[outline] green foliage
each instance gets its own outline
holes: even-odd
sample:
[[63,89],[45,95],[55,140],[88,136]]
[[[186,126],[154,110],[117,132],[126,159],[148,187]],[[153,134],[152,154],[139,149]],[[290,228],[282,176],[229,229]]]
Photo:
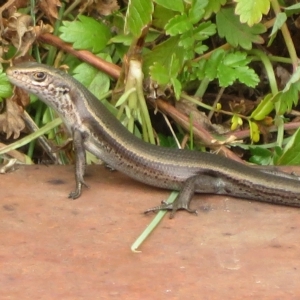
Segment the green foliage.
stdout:
[[283,151],[280,156],[277,156],[274,163],[277,165],[299,165],[300,163],[300,129],[298,129],[292,137],[284,148]]
[[214,52],[208,60],[203,59],[203,60],[199,62],[199,67],[197,71],[197,74],[200,79],[207,77],[210,80],[218,79],[221,87],[226,87],[233,84],[237,80],[251,87],[255,87],[259,81],[259,79],[254,70],[248,67],[250,61],[246,53],[238,51],[234,52],[226,52],[222,49],[219,49]]
[[151,21],[152,17],[153,8],[153,4],[151,0],[130,0],[129,2],[125,20],[125,33],[131,33],[132,35],[136,37],[140,36],[141,33],[144,27]]
[[[107,74],[100,72],[97,69],[86,63],[82,63],[76,67],[73,72],[76,79],[87,87],[97,98],[101,98],[101,96],[109,90],[110,84],[110,80]],[[108,60],[106,61],[110,61],[110,59],[108,55],[98,55],[102,58]]]
[[209,0],[207,5],[205,11],[204,19],[206,19],[210,18],[213,13],[217,13],[220,9],[222,5],[223,5],[228,1],[226,0]]
[[256,147],[250,147],[250,151],[252,155],[249,160],[251,162],[260,165],[268,165],[272,164],[273,158],[273,153],[269,150],[258,146]]
[[275,22],[273,26],[271,34],[270,33],[271,38],[270,42],[268,44],[269,46],[275,37],[277,33],[281,28],[284,23],[285,23],[287,19],[287,15],[284,13],[280,13],[276,16],[275,21]]
[[179,99],[181,91],[181,85],[180,81],[176,78],[178,75],[180,68],[179,60],[177,59],[175,55],[172,55],[171,58],[170,63],[168,66],[164,66],[160,63],[159,62],[155,62],[150,68],[150,75],[152,79],[156,81],[159,85],[165,86],[169,84],[174,86],[176,99]]
[[257,24],[251,27],[246,24],[241,24],[238,17],[234,13],[234,8],[225,8],[227,9],[222,9],[217,13],[216,17],[216,21],[218,32],[221,37],[225,37],[228,43],[235,47],[241,46],[241,47],[249,51],[252,47],[252,43],[259,44],[265,43],[260,34],[264,33],[266,30],[265,26],[261,24]]
[[284,114],[285,112],[289,112],[292,108],[293,105],[297,105],[299,100],[300,84],[300,68],[298,68],[287,83],[284,89],[276,94],[273,99],[273,103],[278,103],[277,108],[278,114]]
[[272,98],[272,94],[267,94],[264,99],[263,99],[252,113],[251,115],[251,119],[258,121],[262,120],[270,114],[270,113],[274,108],[274,103],[275,102],[271,101],[273,97]]
[[76,49],[82,49],[91,50],[94,54],[99,52],[106,47],[107,43],[110,39],[111,35],[109,28],[105,25],[93,19],[93,18],[80,15],[78,17],[79,21],[75,21],[71,22],[67,21],[63,21],[63,26],[59,28],[60,33],[60,38],[66,42],[73,43],[73,47]]
[[[91,17],[79,16],[68,14],[69,20],[77,19],[73,21],[63,21],[59,30],[61,39],[72,44],[75,49],[89,50],[110,61],[119,62],[127,55],[124,77],[115,89],[118,95],[119,89],[124,91],[124,96],[114,100],[123,115],[122,121],[129,123],[134,133],[135,116],[140,121],[146,113],[137,103],[145,93],[142,82],[144,78],[150,81],[149,90],[155,89],[173,100],[188,96],[192,102],[201,105],[207,109],[212,109],[208,104],[199,103],[199,98],[203,97],[204,101],[207,92],[217,94],[220,89],[227,96],[232,94],[236,98],[263,99],[250,110],[237,109],[222,98],[220,103],[215,103],[213,110],[219,114],[223,114],[233,130],[240,128],[249,131],[251,143],[260,142],[261,132],[268,132],[266,126],[275,124],[279,128],[276,139],[272,145],[272,151],[258,147],[252,147],[252,159],[262,164],[273,163],[298,163],[297,152],[298,132],[283,150],[284,130],[283,125],[288,119],[283,115],[292,110],[298,103],[300,88],[300,68],[294,42],[283,28],[290,24],[296,24],[297,16],[300,12],[300,3],[285,7],[287,1],[267,0],[252,1],[246,0],[128,0],[128,7],[104,17],[103,22],[95,20]],[[108,76],[86,64],[73,59],[67,63],[70,67],[70,73],[90,89],[98,98],[110,88],[110,80]],[[10,96],[11,90],[4,75],[0,73],[0,98]],[[129,72],[131,54],[144,70],[137,74],[134,68]],[[275,68],[274,60],[292,74],[283,79]],[[48,122],[52,117],[50,112],[45,112],[44,117]],[[280,53],[280,46],[288,50]],[[145,129],[142,123],[141,129],[143,137]],[[266,25],[271,33],[266,34]],[[276,52],[272,47],[276,42]],[[137,47],[136,41],[141,42]]]
[[270,0],[248,1],[250,0],[235,0],[237,3],[235,11],[236,14],[240,16],[240,19],[241,23],[246,23],[250,26],[252,26],[260,22],[262,18],[262,14],[267,14],[270,8]]
[[184,53],[183,48],[178,45],[180,40],[180,37],[175,36],[177,37],[172,37],[154,47],[153,50],[146,53],[143,58],[144,59],[143,66],[143,70],[145,74],[149,74],[149,67],[153,65],[155,63],[159,63],[164,66],[169,66],[172,58],[171,53],[179,60],[180,65],[183,65],[184,61]]
[[293,16],[291,15],[300,13],[300,3],[298,3],[293,5],[292,5],[288,7],[285,7],[284,9],[287,16]]
[[182,12],[184,11],[184,7],[183,2],[182,0],[154,0],[154,2],[158,4],[167,9],[179,12],[183,13]]
[[12,87],[9,82],[7,78],[5,73],[0,73],[0,100],[1,102],[3,98],[7,98],[11,96],[12,94]]

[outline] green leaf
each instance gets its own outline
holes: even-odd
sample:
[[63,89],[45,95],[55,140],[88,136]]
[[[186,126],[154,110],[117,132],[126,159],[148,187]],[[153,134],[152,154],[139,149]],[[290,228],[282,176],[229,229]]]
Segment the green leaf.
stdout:
[[0,73],[0,102],[3,98],[7,98],[11,96],[12,94],[12,87],[5,73]]
[[170,10],[159,5],[155,5],[153,15],[153,19],[152,24],[155,28],[159,29],[163,29],[165,26],[169,21],[171,19],[177,14],[177,12]]
[[266,96],[259,104],[256,108],[251,114],[251,119],[258,120],[256,121],[262,120],[267,116],[268,116],[270,112],[274,109],[274,103],[275,102],[271,101],[273,96],[271,95],[273,94],[267,94]]
[[276,163],[278,165],[299,165],[300,163],[300,127],[293,135],[285,147],[281,156],[277,158]]
[[167,68],[160,63],[159,62],[155,62],[150,68],[150,74],[153,80],[157,81],[157,83],[161,85],[165,85],[168,84],[170,78],[169,77],[168,71]]
[[300,68],[297,68],[297,69],[293,74],[287,83],[284,89],[276,94],[272,100],[275,104],[275,102],[279,102],[279,108],[277,107],[278,111],[276,112],[279,114],[283,114],[290,111],[291,110],[293,105],[297,105],[299,100],[299,96],[298,95],[300,91]]
[[210,58],[208,60],[205,67],[205,74],[208,78],[208,79],[212,80],[218,77],[218,67],[223,59],[225,55],[225,51],[221,49],[216,49],[218,50],[214,51]]
[[151,22],[153,10],[153,4],[151,0],[129,0],[129,2],[125,20],[125,33],[132,33],[133,36],[138,37],[142,34],[141,33],[145,26]]
[[272,28],[272,32],[271,32],[270,36],[272,36],[279,31],[284,23],[285,23],[287,19],[287,15],[284,13],[280,13],[276,15],[275,22]]
[[171,83],[174,89],[175,96],[178,101],[180,98],[181,93],[182,89],[181,82],[176,78],[171,78]]
[[183,0],[182,2],[182,0],[154,0],[154,2],[170,10],[181,12],[185,11],[184,10]]
[[234,81],[238,80],[248,86],[252,87],[256,86],[259,81],[258,77],[254,70],[249,68],[247,65],[250,61],[247,57],[246,53],[238,51],[229,53],[227,53],[222,49],[216,49],[208,60],[205,66],[205,70],[204,70],[206,77],[210,80],[217,78],[219,79],[220,86],[225,87],[232,85]]
[[300,3],[298,3],[293,5],[292,5],[288,7],[284,8],[287,15],[288,16],[290,16],[294,14],[298,14],[300,11]]
[[194,24],[198,23],[203,17],[205,11],[204,9],[207,5],[208,4],[208,0],[193,0],[192,3],[191,7],[188,12],[188,18],[191,23]]
[[270,0],[248,1],[250,0],[235,0],[235,2],[237,2],[235,13],[240,16],[240,19],[241,23],[246,23],[250,26],[252,26],[260,22],[262,18],[262,14],[266,14],[269,12],[270,6]]
[[237,51],[235,52],[227,53],[227,54],[224,58],[224,64],[232,67],[235,68],[239,67],[244,66],[250,63],[251,59],[247,58],[247,54],[245,52]]
[[208,47],[207,46],[202,44],[202,41],[208,39],[208,38],[216,33],[216,26],[210,22],[206,22],[202,23],[197,27],[190,30],[186,32],[181,35],[179,45],[184,47],[186,49],[190,49],[188,50],[194,51],[199,54],[202,53],[208,49]]
[[145,75],[146,78],[147,76],[149,71],[149,67],[155,63],[153,62],[159,62],[161,65],[166,66],[170,65],[170,61],[172,60],[172,55],[169,55],[173,53],[175,56],[179,61],[179,65],[182,67],[185,52],[183,48],[178,45],[179,40],[180,36],[175,36],[177,37],[172,37],[153,48],[153,50],[145,54],[144,57],[143,71]]
[[263,38],[258,34],[264,33],[266,30],[265,26],[261,24],[257,24],[250,28],[248,25],[240,23],[238,16],[235,15],[232,8],[225,8],[227,9],[222,9],[217,13],[216,17],[216,21],[218,32],[221,37],[225,37],[228,43],[235,47],[241,46],[241,47],[249,51],[252,47],[252,43],[260,44],[264,43]]
[[[76,67],[73,72],[74,74],[74,78],[76,79],[84,85],[98,98],[99,98],[105,93],[109,90],[110,84],[110,80],[107,74],[104,73],[86,63],[82,63]],[[103,55],[100,57],[109,61],[108,56],[108,55]]]
[[178,15],[173,18],[166,24],[165,28],[166,34],[173,36],[184,33],[185,32],[192,29],[192,26],[191,21],[190,23],[186,14],[181,14],[183,15]]
[[249,66],[245,66],[243,67],[239,67],[235,68],[235,72],[236,78],[237,79],[242,83],[248,86],[249,87],[254,87],[258,84],[260,80],[258,76],[254,71],[254,70],[248,67]]
[[279,92],[274,98],[274,102],[279,101],[280,105],[279,104],[278,114],[283,114],[287,112],[290,112],[293,106],[293,105],[297,105],[299,100],[300,82],[292,84],[288,90]]
[[63,21],[63,26],[60,27],[59,30],[61,32],[60,37],[63,40],[70,43],[73,43],[73,47],[76,49],[88,49],[95,53],[99,52],[105,48],[111,36],[109,28],[105,25],[97,21],[92,18],[80,15],[76,21],[71,22],[67,21]]
[[181,68],[181,66],[178,59],[176,57],[174,53],[171,57],[170,64],[168,65],[163,65],[159,62],[155,62],[150,68],[149,73],[152,79],[158,83],[159,85],[164,87],[171,84],[173,86],[176,99],[179,99],[180,97],[182,87],[180,81],[176,78]]
[[205,9],[205,12],[204,19],[209,19],[211,17],[212,13],[216,13],[220,10],[221,6],[225,4],[228,1],[226,0],[209,0],[209,1]]
[[252,155],[249,160],[251,162],[260,165],[270,165],[272,161],[272,156],[273,156],[271,151],[267,149],[258,146],[256,147],[250,147],[250,151]]
[[220,86],[225,87],[226,87],[233,84],[236,79],[236,77],[235,70],[232,68],[222,63],[221,62],[217,69],[217,76],[219,79]]

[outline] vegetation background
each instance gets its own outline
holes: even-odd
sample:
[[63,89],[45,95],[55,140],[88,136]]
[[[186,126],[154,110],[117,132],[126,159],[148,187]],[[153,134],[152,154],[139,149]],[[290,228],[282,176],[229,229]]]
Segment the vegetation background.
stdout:
[[[244,159],[260,164],[295,165],[300,163],[299,105],[300,73],[298,55],[299,50],[300,4],[295,1],[261,0],[257,1],[239,0],[181,0],[81,1],[65,2],[57,0],[34,1],[22,0],[9,0],[0,7],[1,41],[0,106],[0,148],[0,153],[27,163],[52,161],[62,163],[69,163],[73,161],[72,148],[67,143],[68,137],[62,123],[49,108],[39,101],[12,87],[6,78],[5,69],[11,64],[31,60],[64,68],[98,97],[119,119],[130,131],[148,142],[170,147],[182,147],[204,151],[213,150],[236,160]],[[63,150],[57,155],[53,141]],[[88,155],[89,164],[97,161],[94,156]],[[35,142],[36,137],[40,142],[38,147]],[[12,150],[21,147],[21,152]]]

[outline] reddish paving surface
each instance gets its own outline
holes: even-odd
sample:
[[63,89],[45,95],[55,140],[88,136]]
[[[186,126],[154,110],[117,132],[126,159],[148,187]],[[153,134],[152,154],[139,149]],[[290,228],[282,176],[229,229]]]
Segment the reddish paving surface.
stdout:
[[300,209],[266,204],[218,196],[196,196],[192,206],[200,212],[197,217],[181,211],[172,221],[166,217],[141,248],[142,253],[132,253],[129,247],[152,219],[153,215],[142,215],[143,210],[156,205],[168,196],[169,192],[140,184],[117,172],[111,172],[100,166],[89,167],[86,180],[91,189],[85,189],[82,197],[74,202],[65,197],[74,187],[73,167],[51,166],[22,166],[15,172],[0,176],[0,299],[186,299],[300,299]]

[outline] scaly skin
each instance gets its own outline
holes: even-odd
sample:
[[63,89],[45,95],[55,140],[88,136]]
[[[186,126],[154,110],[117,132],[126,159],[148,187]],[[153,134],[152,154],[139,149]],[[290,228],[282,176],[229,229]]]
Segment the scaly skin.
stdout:
[[128,132],[100,101],[81,84],[64,72],[48,66],[32,62],[18,65],[7,69],[7,76],[12,83],[39,97],[44,102],[55,110],[62,118],[73,137],[76,154],[76,190],[70,193],[70,197],[74,199],[80,197],[84,184],[85,150],[89,151],[112,167],[141,182],[158,187],[180,191],[179,195],[174,204],[163,204],[147,211],[162,209],[173,209],[173,215],[177,209],[185,209],[192,212],[189,208],[190,201],[194,193],[207,193],[220,194],[278,204],[293,206],[300,206],[299,178],[288,175],[284,176],[253,168],[217,155],[187,150],[171,149],[148,144]]

